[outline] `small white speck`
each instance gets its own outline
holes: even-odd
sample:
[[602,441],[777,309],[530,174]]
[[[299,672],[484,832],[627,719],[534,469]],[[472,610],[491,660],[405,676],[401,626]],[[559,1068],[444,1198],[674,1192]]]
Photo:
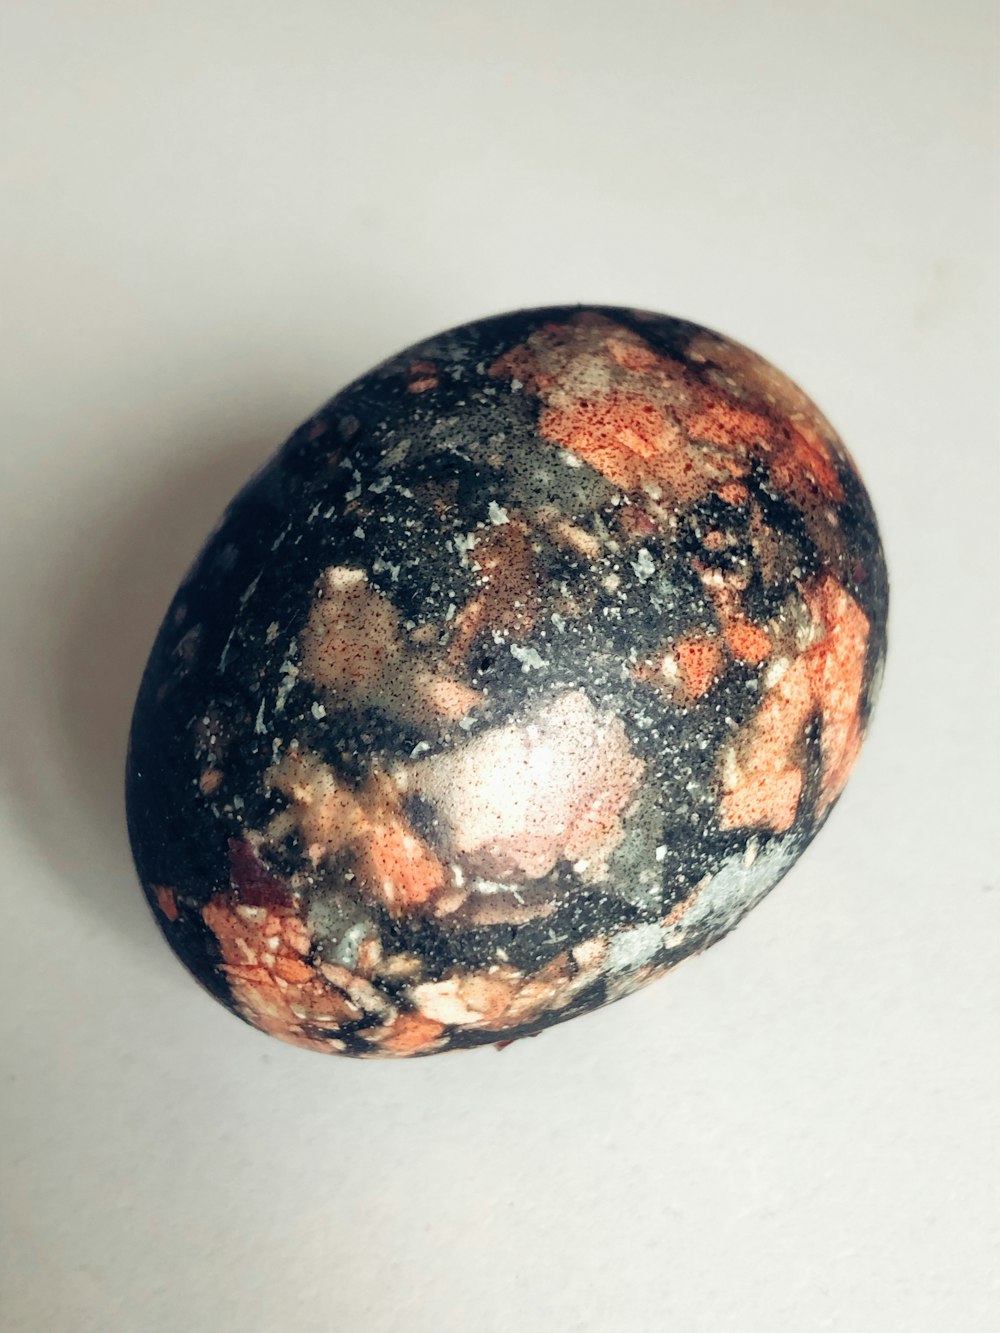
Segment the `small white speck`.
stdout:
[[491,500],[488,509],[488,514],[490,522],[495,525],[507,524],[509,520],[508,510]]
[[664,843],[655,848],[655,858],[658,863],[662,863],[666,857],[667,847]]
[[424,741],[419,741],[413,748],[410,753],[410,759],[416,758],[430,749],[430,744]]
[[235,623],[228,636],[218,663],[218,668],[220,672],[225,671],[229,653],[232,642],[237,630]]
[[326,710],[324,706],[321,702],[316,701],[312,704],[311,709],[312,716],[319,721],[326,716]]
[[375,494],[383,494],[389,487],[391,483],[391,477],[387,475],[380,478],[369,486],[369,491]]
[[360,540],[365,540],[365,533],[362,527],[358,526],[354,531],[353,535]]
[[253,594],[259,583],[262,571],[257,574],[240,598],[240,606],[244,606]]

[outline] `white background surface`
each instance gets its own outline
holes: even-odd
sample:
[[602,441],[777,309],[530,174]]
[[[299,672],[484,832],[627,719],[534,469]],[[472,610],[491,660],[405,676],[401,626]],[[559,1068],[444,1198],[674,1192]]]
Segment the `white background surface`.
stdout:
[[[998,243],[996,10],[992,2],[808,3],[335,3],[331,0],[103,0],[102,4],[7,0],[0,15],[2,145],[0,791],[3,1283],[0,1324],[11,1333],[600,1333],[986,1330],[997,1326],[1000,901],[997,812]],[[119,796],[125,734],[138,675],[170,593],[232,491],[298,422],[353,375],[426,333],[503,308],[575,300],[636,304],[692,317],[744,340],[797,378],[834,419],[859,461],[880,512],[893,583],[890,665],[872,736],[839,810],[801,864],[731,938],[636,998],[507,1050],[383,1065],[339,1061],[281,1046],[241,1025],[191,984],[161,941],[132,877]]]

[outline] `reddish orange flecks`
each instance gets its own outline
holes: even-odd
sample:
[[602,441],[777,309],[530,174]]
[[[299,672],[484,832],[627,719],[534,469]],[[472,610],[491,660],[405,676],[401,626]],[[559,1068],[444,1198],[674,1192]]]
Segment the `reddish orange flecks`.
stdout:
[[166,919],[172,923],[178,919],[179,911],[174,890],[168,886],[156,885],[154,891],[159,909]]
[[652,484],[667,484],[679,494],[693,499],[704,490],[705,479],[697,474],[678,426],[651,400],[639,393],[616,391],[591,399],[581,399],[566,405],[544,407],[540,417],[539,430],[546,438],[570,449],[614,483],[628,491],[636,491]]
[[416,1012],[400,1012],[390,1027],[379,1038],[378,1044],[380,1048],[400,1055],[414,1054],[434,1047],[444,1030],[444,1024]]
[[822,716],[821,748],[823,759],[823,773],[817,811],[822,814],[841,792],[859,751],[862,739],[860,711],[869,629],[868,618],[847,591],[831,575],[825,575],[803,593],[812,614],[824,625],[825,637],[805,654],[815,699]]
[[384,824],[373,822],[366,828],[360,846],[362,862],[362,876],[383,898],[393,912],[407,912],[426,902],[444,887],[445,868],[424,841],[415,835],[409,826],[387,809]]
[[860,706],[869,627],[867,617],[847,591],[828,573],[804,589],[803,596],[815,622],[822,627],[823,637],[793,662],[771,688],[737,740],[736,772],[722,782],[721,819],[724,828],[767,827],[779,832],[787,830],[795,819],[803,782],[798,752],[808,720],[818,714],[821,720],[821,748],[823,764],[817,810],[821,816],[842,790],[861,745]]
[[726,628],[725,635],[727,645],[734,658],[752,665],[756,665],[762,662],[771,654],[771,640],[763,629],[747,621],[735,621]]
[[706,637],[698,636],[679,641],[674,650],[684,688],[692,699],[702,698],[719,678],[723,665],[723,656],[718,640]]

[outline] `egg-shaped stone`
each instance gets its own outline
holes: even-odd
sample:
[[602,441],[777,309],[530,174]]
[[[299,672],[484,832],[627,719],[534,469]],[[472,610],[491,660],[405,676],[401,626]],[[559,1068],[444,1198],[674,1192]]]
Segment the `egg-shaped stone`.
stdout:
[[467,324],[412,348],[360,378],[309,419],[234,500],[174,599],[152,651],[134,713],[127,777],[128,821],[139,876],[167,940],[197,979],[239,1016],[271,1035],[314,1050],[366,1057],[419,1055],[517,1038],[617,999],[726,934],[796,861],[840,795],[864,735],[885,655],[887,580],[873,509],[853,464],[830,424],[787,377],[741,345],[690,322],[627,308],[560,307],[524,311]]

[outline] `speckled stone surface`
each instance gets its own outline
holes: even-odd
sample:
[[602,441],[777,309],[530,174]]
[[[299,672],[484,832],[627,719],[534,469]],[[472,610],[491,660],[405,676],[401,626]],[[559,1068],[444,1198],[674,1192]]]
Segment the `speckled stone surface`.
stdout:
[[740,345],[688,322],[626,309],[567,307],[525,311],[467,325],[412,348],[358,380],[309,420],[234,501],[171,605],[143,679],[134,717],[127,780],[129,826],[139,875],[167,939],[194,975],[223,1003],[268,1034],[320,1051],[371,1057],[418,1055],[516,1038],[623,996],[728,932],[792,865],[826,818],[857,758],[885,656],[886,575],[872,507],[850,458],[818,409],[778,371]]

